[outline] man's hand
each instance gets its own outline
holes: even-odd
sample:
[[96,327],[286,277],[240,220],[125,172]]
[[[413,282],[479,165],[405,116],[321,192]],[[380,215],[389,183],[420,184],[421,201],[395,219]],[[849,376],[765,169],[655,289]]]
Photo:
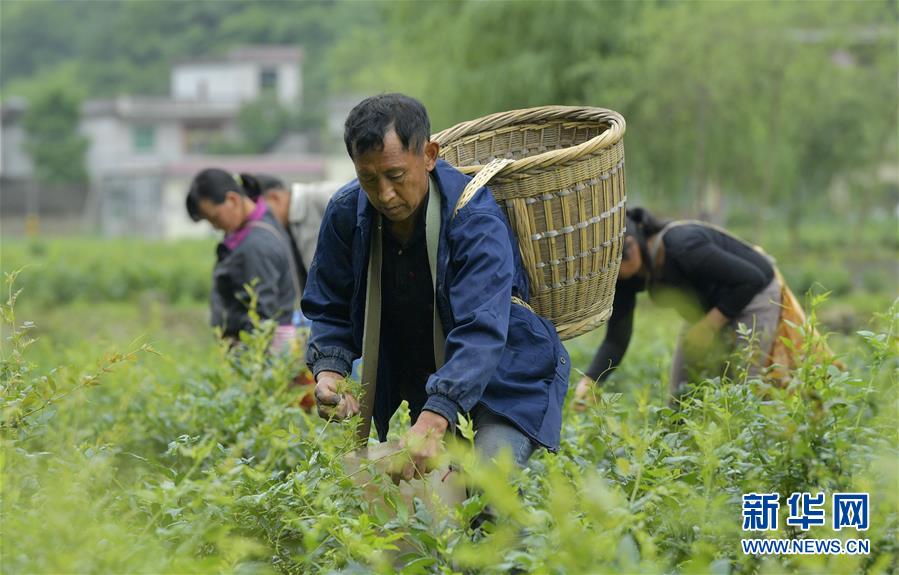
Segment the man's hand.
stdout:
[[345,378],[337,372],[323,371],[318,374],[314,393],[319,416],[325,419],[346,419],[360,413],[360,407],[357,399],[348,393],[339,393],[339,385]]
[[586,411],[589,405],[593,403],[595,399],[599,394],[598,386],[589,378],[584,375],[579,381],[575,391],[575,400],[573,406],[576,411]]
[[410,480],[414,477],[420,477],[432,469],[432,459],[438,455],[442,447],[442,440],[448,426],[448,421],[443,417],[431,411],[422,411],[415,423],[399,444],[408,450],[409,458],[402,467],[390,471],[390,475],[394,482],[398,483],[400,479]]

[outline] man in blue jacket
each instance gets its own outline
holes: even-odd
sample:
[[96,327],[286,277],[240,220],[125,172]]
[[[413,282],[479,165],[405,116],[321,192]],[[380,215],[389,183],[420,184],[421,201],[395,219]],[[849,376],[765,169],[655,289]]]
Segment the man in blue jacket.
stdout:
[[[470,414],[475,425],[475,447],[488,458],[507,448],[518,465],[523,465],[539,445],[555,451],[559,447],[562,405],[568,384],[570,360],[551,323],[527,308],[527,280],[509,223],[487,189],[480,189],[471,201],[454,214],[454,208],[469,178],[438,158],[439,144],[430,140],[430,121],[422,103],[401,94],[386,94],[365,99],[350,112],[345,125],[345,143],[358,177],[335,194],[326,210],[301,306],[313,323],[306,358],[317,381],[315,395],[322,417],[345,418],[360,412],[360,399],[342,391],[339,384],[350,370],[352,361],[362,354],[367,301],[375,301],[380,323],[375,356],[377,374],[373,413],[379,439],[385,441],[390,418],[403,400],[407,400],[413,424],[404,440],[413,461],[399,474],[406,479],[429,470],[428,461],[439,452],[444,432],[453,430],[459,414]],[[369,278],[369,266],[379,273],[380,281]]]

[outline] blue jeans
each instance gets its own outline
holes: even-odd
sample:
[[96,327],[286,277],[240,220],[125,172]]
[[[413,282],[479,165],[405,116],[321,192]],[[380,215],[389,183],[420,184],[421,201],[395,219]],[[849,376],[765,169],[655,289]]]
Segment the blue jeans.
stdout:
[[501,451],[506,450],[510,451],[514,461],[518,466],[523,468],[537,447],[535,443],[506,419],[491,412],[482,406],[478,404],[471,413],[474,428],[477,432],[474,439],[475,448],[481,456],[488,460],[497,457]]
[[[535,443],[505,418],[492,413],[482,406],[478,404],[471,413],[475,432],[474,445],[480,456],[488,460],[495,458],[503,451],[510,451],[516,466],[523,468],[537,447]],[[489,506],[472,519],[470,527],[474,529],[480,529],[485,522],[496,522],[496,516],[494,510]],[[470,489],[468,495],[472,494]]]

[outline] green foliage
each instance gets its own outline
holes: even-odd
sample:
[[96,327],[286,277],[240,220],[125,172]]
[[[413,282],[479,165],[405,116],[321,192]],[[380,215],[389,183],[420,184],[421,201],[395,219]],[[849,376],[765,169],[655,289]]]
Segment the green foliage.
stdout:
[[80,116],[80,100],[74,92],[62,84],[57,84],[33,99],[30,103],[25,115],[24,122],[26,133],[26,142],[25,149],[33,160],[38,181],[47,184],[83,184],[88,180],[85,165],[85,156],[88,145],[87,139],[77,133]]
[[[589,414],[565,413],[560,453],[538,453],[523,473],[502,456],[495,465],[477,461],[461,441],[449,450],[479,492],[445,516],[420,503],[406,504],[393,484],[371,466],[364,485],[342,463],[354,443],[352,426],[322,421],[297,407],[297,391],[284,384],[294,376],[299,358],[266,354],[273,327],[265,324],[235,353],[213,344],[204,328],[176,341],[169,325],[153,327],[162,355],[112,355],[97,364],[97,331],[85,324],[80,314],[102,315],[106,329],[136,330],[144,322],[98,304],[84,310],[70,306],[44,342],[28,343],[31,326],[17,321],[12,297],[3,310],[6,335],[3,357],[2,506],[0,567],[5,572],[148,572],[309,573],[314,572],[505,573],[514,567],[532,573],[821,573],[885,573],[897,569],[897,450],[895,428],[899,366],[899,302],[849,341],[848,372],[804,362],[787,388],[773,388],[736,370],[732,377],[698,382],[678,413],[665,406],[664,379],[675,322],[670,314],[649,311],[638,315],[634,344],[611,386]],[[740,495],[746,491],[870,491],[872,556],[785,557],[763,560],[740,553]],[[39,412],[11,417],[23,391],[40,390],[50,381],[58,382],[51,404]],[[568,343],[574,363],[582,366],[595,348],[598,333]],[[466,526],[489,505],[500,518],[495,527],[477,532]],[[63,366],[51,369],[69,329],[81,343],[73,344]],[[125,356],[130,360],[100,374],[97,385],[79,386],[87,375]],[[393,421],[394,436],[409,424],[403,411]],[[808,536],[833,538],[831,530],[812,529]],[[470,440],[470,422],[459,421]]]
[[325,55],[351,22],[365,22],[373,7],[353,2],[335,2],[331,0],[234,0],[226,2],[88,2],[5,0],[0,7],[0,84],[4,96],[19,95],[31,98],[45,91],[47,86],[62,75],[68,85],[92,97],[111,97],[121,93],[150,94],[167,94],[171,65],[186,58],[220,54],[240,44],[296,44],[303,46],[303,108],[300,122],[307,126],[322,126],[327,112],[327,100],[330,71]]
[[628,176],[632,200],[693,211],[718,209],[715,189],[732,202],[786,208],[796,221],[812,210],[837,173],[846,175],[856,184],[855,200],[863,209],[881,192],[860,166],[878,166],[895,156],[897,41],[895,3],[816,2],[812,3],[740,2],[673,3],[555,2],[468,2],[446,3],[382,3],[380,25],[353,30],[345,42],[336,47],[333,58],[340,86],[362,92],[403,91],[419,96],[428,106],[436,129],[493,112],[543,104],[595,105],[619,110],[628,121]]
[[[38,96],[59,77],[70,87],[95,98],[123,93],[166,93],[170,65],[187,57],[222,53],[239,44],[300,44],[304,48],[302,110],[287,110],[290,125],[317,131],[325,125],[330,97],[401,90],[419,97],[428,106],[435,130],[496,111],[546,104],[594,105],[618,109],[627,119],[629,199],[667,210],[722,216],[756,212],[758,205],[791,215],[793,228],[810,213],[840,209],[860,229],[876,205],[893,209],[895,188],[878,181],[878,169],[896,157],[898,13],[895,2],[598,2],[587,0],[563,2],[358,2],[350,0],[190,2],[78,2],[5,0],[0,25],[0,60],[3,95]],[[270,143],[277,113],[259,108],[246,110],[245,144],[219,143],[222,151],[260,150]],[[835,178],[846,184],[847,199],[824,198]]]
[[118,240],[114,242],[87,238],[72,238],[62,241],[20,241],[4,240],[2,250],[2,269],[7,272],[22,269],[17,283],[29,296],[29,302],[45,306],[59,306],[75,301],[98,302],[121,301],[141,302],[141,296],[172,302],[187,301],[207,301],[211,284],[211,272],[214,261],[214,243],[210,241],[179,241],[175,250],[172,243],[137,240]]
[[36,423],[45,423],[53,406],[72,393],[99,385],[102,377],[122,363],[134,361],[139,353],[155,353],[151,346],[144,344],[129,352],[111,354],[98,361],[95,367],[79,374],[67,369],[54,369],[44,375],[36,375],[34,364],[26,360],[23,353],[35,340],[29,335],[35,326],[33,322],[27,321],[20,324],[16,323],[15,306],[20,290],[14,290],[18,272],[5,274],[9,297],[4,305],[0,305],[0,318],[9,331],[9,355],[0,352],[0,432],[6,437],[20,438],[29,431],[29,427]]
[[275,94],[265,94],[257,100],[243,105],[237,117],[237,126],[239,134],[235,141],[224,141],[215,143],[209,151],[213,153],[262,154],[269,150],[283,132],[287,123],[291,121],[290,114],[279,103]]

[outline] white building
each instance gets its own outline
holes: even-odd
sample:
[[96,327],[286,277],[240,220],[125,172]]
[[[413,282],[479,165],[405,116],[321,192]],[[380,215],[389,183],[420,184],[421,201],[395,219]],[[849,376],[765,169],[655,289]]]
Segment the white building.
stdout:
[[27,102],[20,98],[12,98],[4,102],[0,115],[0,128],[2,128],[2,137],[0,137],[0,178],[25,179],[33,176],[34,170],[30,156],[25,151],[25,131],[22,122],[22,118],[27,108]]
[[109,100],[93,100],[83,103],[80,130],[90,141],[86,159],[86,166],[92,181],[103,178],[107,173],[160,167],[190,155],[205,153],[210,143],[217,138],[226,138],[236,133],[235,118],[240,109],[240,103],[236,101],[200,102],[196,101],[134,96],[122,96]]
[[194,175],[206,168],[219,168],[231,173],[269,174],[280,178],[286,183],[326,180],[328,165],[323,156],[271,155],[259,156],[220,156],[194,155],[152,167],[132,165],[106,174],[99,188],[90,196],[88,209],[93,212],[104,234],[112,236],[131,235],[158,238],[168,238],[210,235],[213,231],[210,225],[194,223],[188,216],[185,205],[186,194]]
[[[205,167],[217,166],[235,171],[264,172],[289,181],[307,181],[326,178],[327,163],[323,157],[308,155],[302,134],[285,135],[266,155],[250,157],[208,156],[212,142],[232,140],[237,134],[236,119],[242,106],[270,92],[286,110],[297,112],[301,105],[302,81],[302,50],[295,46],[244,46],[233,50],[221,57],[190,59],[172,66],[169,97],[131,95],[83,102],[79,130],[90,142],[85,161],[91,185],[82,211],[107,235],[174,236],[201,231],[201,226],[188,226],[182,202],[192,175]],[[4,215],[24,211],[34,178],[33,166],[24,148],[25,133],[21,121],[27,104],[9,99],[3,106],[0,140],[0,178],[2,182]],[[46,193],[41,198],[41,212],[47,212]]]
[[286,46],[245,46],[231,51],[223,58],[194,59],[176,64],[171,71],[171,94],[173,99],[206,102],[244,103],[258,99],[265,91],[272,91],[283,106],[291,108],[301,105],[302,83],[302,52],[298,47]]

